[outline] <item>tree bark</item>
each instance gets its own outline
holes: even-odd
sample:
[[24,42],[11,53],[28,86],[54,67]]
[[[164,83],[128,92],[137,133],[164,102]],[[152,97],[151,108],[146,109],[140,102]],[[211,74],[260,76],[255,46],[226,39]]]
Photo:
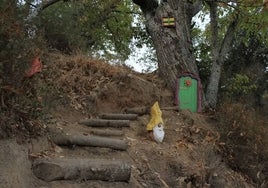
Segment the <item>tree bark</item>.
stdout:
[[101,114],[100,117],[100,118],[104,119],[113,120],[136,120],[137,118],[137,114],[119,114],[107,113],[103,113],[105,114]]
[[78,123],[81,124],[82,124],[93,127],[129,127],[130,125],[130,121],[128,120],[111,120],[95,119],[91,119],[87,120],[82,120]]
[[128,182],[130,178],[131,172],[131,166],[124,161],[119,161],[96,159],[73,159],[58,158],[52,159],[47,160],[41,159],[34,161],[32,169],[35,176],[45,181],[64,180],[91,180],[116,181],[123,181]]
[[104,147],[119,150],[127,150],[128,145],[127,145],[126,141],[118,139],[113,138],[109,138],[96,136],[88,135],[86,136],[82,134],[76,134],[74,135],[57,135],[52,138],[52,141],[56,144],[62,146],[70,146],[74,145],[83,146],[102,147]]
[[[184,72],[190,72],[198,75],[198,71],[193,52],[193,47],[191,41],[191,36],[190,32],[191,28],[191,20],[194,15],[199,12],[197,4],[192,3],[184,0],[170,0],[159,5],[155,4],[156,0],[133,0],[133,2],[140,6],[146,20],[146,27],[148,32],[151,37],[155,47],[158,61],[159,73],[164,80],[168,87],[173,89],[175,85],[178,75]],[[175,18],[175,27],[164,27],[162,24],[162,17],[171,17]],[[148,3],[152,3],[152,6],[148,7]]]
[[208,3],[210,7],[210,13],[211,33],[211,54],[212,64],[210,77],[206,92],[206,102],[207,107],[215,108],[216,107],[218,91],[219,83],[219,79],[221,75],[221,70],[222,66],[218,60],[219,54],[219,48],[218,34],[219,36],[218,29],[217,9],[217,3],[213,1],[209,2]]

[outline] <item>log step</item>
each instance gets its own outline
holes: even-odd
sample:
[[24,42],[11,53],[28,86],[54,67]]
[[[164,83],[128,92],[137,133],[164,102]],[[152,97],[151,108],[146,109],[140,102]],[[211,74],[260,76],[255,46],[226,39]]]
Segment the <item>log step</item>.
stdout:
[[90,133],[94,135],[103,136],[123,136],[124,134],[125,133],[121,130],[114,130],[104,129],[106,130],[100,129],[93,129],[95,130],[91,130]]
[[136,120],[138,116],[137,114],[124,114],[108,113],[104,113],[100,115],[101,120],[102,119],[115,120]]
[[78,134],[74,134],[76,135],[57,135],[53,137],[52,136],[52,141],[56,144],[60,146],[70,146],[74,145],[83,146],[102,147],[104,147],[119,150],[127,150],[127,148],[128,146],[126,141],[118,139],[97,136]]
[[[130,108],[126,108],[122,111],[125,113],[130,114],[135,114],[140,115],[149,114],[150,112],[150,107],[145,107],[145,106],[143,107],[138,107]],[[179,111],[179,107],[177,106],[172,106],[170,107],[161,107],[161,110],[172,110]]]
[[126,108],[123,110],[125,113],[130,114],[136,114],[141,115],[148,114],[150,112],[150,108],[145,106],[142,107],[127,108]]
[[64,158],[58,158],[54,159],[39,159],[34,162],[32,168],[35,176],[45,181],[64,180],[99,180],[115,182],[116,181],[123,181],[128,182],[130,178],[131,172],[131,166],[125,161],[114,160],[96,159],[80,159],[68,158],[70,159]]
[[90,119],[86,120],[83,120],[79,121],[79,124],[81,124],[93,127],[129,127],[130,125],[130,121],[128,120],[112,120],[96,119]]

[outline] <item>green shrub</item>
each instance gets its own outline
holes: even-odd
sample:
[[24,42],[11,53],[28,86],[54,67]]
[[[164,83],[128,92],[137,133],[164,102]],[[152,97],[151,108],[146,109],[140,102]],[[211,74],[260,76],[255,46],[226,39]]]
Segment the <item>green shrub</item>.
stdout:
[[252,81],[247,75],[241,74],[236,74],[235,76],[228,81],[226,89],[226,94],[227,92],[228,97],[230,97],[236,100],[236,99],[241,97],[242,96],[246,96],[250,94],[256,90],[257,88],[257,86],[256,85],[252,83]]

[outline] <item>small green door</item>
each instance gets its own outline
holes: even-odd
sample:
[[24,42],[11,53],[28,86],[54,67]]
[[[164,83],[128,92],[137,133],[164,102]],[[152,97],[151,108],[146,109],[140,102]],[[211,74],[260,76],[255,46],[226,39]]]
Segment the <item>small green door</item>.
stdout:
[[197,84],[197,80],[187,76],[185,77],[181,77],[179,83],[179,85],[178,90],[179,88],[178,94],[179,108],[182,109],[187,109],[193,112],[197,112],[198,99]]

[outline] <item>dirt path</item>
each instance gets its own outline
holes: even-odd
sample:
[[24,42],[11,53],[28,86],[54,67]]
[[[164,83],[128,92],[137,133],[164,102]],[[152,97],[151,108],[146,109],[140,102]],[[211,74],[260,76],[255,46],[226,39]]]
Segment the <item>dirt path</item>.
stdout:
[[33,176],[31,169],[31,163],[28,158],[28,151],[26,146],[24,145],[20,145],[13,139],[9,139],[7,140],[0,140],[0,175],[0,187],[11,188],[19,188],[19,187],[23,188],[41,186],[43,183]]
[[[115,150],[110,148],[90,147],[83,147],[72,145],[68,147],[64,146],[56,146],[51,140],[44,137],[37,140],[32,140],[29,144],[19,145],[13,141],[2,141],[0,144],[1,149],[0,162],[1,171],[0,180],[1,187],[50,188],[60,188],[64,187],[71,188],[102,187],[124,188],[129,187],[168,187],[173,188],[196,187],[253,187],[239,174],[227,168],[222,161],[221,156],[217,155],[215,147],[218,137],[217,133],[208,126],[202,115],[194,114],[187,112],[180,112],[169,110],[163,112],[163,118],[165,122],[165,138],[163,143],[159,144],[147,139],[146,133],[145,129],[150,117],[148,114],[141,116],[136,120],[131,122],[129,127],[115,128],[124,132],[124,136],[117,136],[113,138],[121,139],[127,142],[128,146],[126,151]],[[129,182],[112,182],[92,180],[86,180],[79,178],[75,180],[60,180],[48,182],[36,178],[31,169],[31,162],[41,158],[49,159],[58,158],[91,159],[124,160],[128,162],[131,166],[131,176]],[[54,114],[54,119],[51,119],[48,126],[50,138],[56,132],[66,134],[74,134],[78,132],[86,135],[90,135],[93,128],[78,124],[80,120],[88,118],[80,114],[62,112],[58,114]]]

